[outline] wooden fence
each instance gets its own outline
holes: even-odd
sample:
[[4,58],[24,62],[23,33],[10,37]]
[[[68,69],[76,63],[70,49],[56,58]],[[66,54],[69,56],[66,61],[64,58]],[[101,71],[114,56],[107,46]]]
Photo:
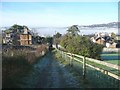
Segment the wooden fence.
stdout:
[[[57,51],[61,52],[62,56],[66,56],[65,55],[68,57],[73,59],[74,60],[83,64],[83,78],[85,76],[86,68],[86,66],[90,67],[97,70],[98,71],[102,72],[102,73],[110,76],[118,80],[120,80],[120,76],[110,71],[105,69],[104,67],[102,68],[98,66],[97,66],[87,63],[87,61],[93,62],[95,64],[99,64],[105,66],[105,67],[113,69],[117,72],[118,72],[119,75],[120,70],[120,66],[118,65],[111,64],[106,62],[94,59],[86,57],[79,55],[66,52],[61,51],[57,49]],[[70,62],[71,64],[71,59]]]

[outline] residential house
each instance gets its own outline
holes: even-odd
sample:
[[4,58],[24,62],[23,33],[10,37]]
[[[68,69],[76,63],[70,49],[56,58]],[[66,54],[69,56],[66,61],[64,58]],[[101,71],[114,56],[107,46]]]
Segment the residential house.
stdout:
[[106,43],[106,47],[109,48],[116,48],[117,43],[111,43],[113,44],[109,43]]
[[104,36],[104,34],[100,33],[96,33],[95,36],[94,36],[90,39],[95,43],[101,44],[104,45],[105,43],[105,39],[103,38]]
[[3,44],[12,45],[25,45],[23,46],[27,45],[31,45],[32,43],[32,36],[29,29],[25,26],[23,27],[25,28],[18,30],[20,29],[12,30],[7,31],[9,30],[7,30],[2,32],[2,42]]
[[95,43],[96,43],[104,45],[105,43],[105,42],[104,38],[98,37],[100,38],[97,38]]
[[12,32],[8,32],[2,31],[2,44],[10,44],[8,45],[12,44]]
[[94,43],[101,44],[107,47],[108,48],[116,48],[116,44],[118,43],[115,43],[113,37],[112,39],[111,34],[105,33],[96,33],[94,37],[91,38],[91,39]]
[[120,48],[120,35],[116,35],[116,36],[117,48]]
[[116,35],[116,40],[120,41],[120,35]]
[[32,37],[31,33],[30,33],[28,28],[26,27],[25,26],[22,34],[20,34],[18,42],[19,40],[20,44],[21,45],[31,45],[32,43]]

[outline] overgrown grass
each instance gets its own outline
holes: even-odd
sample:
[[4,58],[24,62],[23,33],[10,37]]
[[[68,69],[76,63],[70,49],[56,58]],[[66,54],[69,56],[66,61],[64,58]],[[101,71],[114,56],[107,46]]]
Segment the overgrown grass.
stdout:
[[61,54],[55,50],[51,51],[54,53],[54,58],[60,62],[61,64],[65,65],[65,68],[69,70],[69,72],[75,76],[78,80],[79,82],[82,86],[82,87],[86,88],[90,88],[93,87],[88,81],[87,79],[83,79],[83,77],[81,76],[76,68],[70,66],[69,60],[71,59],[69,58],[66,59],[70,59],[67,61],[66,62],[65,58],[62,58]]
[[[72,68],[69,64],[68,62],[68,64],[64,64],[65,63],[61,62],[61,60],[65,62],[67,61],[63,60],[66,58],[62,58],[61,54],[58,52],[57,52],[54,54],[58,56],[54,56],[59,58],[57,59],[63,64],[65,65],[65,69],[66,68],[76,77],[80,80],[80,82],[82,85],[83,86],[86,88],[87,86],[88,88],[95,87],[116,87],[116,86],[118,87],[117,85],[115,86],[115,85],[111,86],[111,83],[113,83],[117,82],[117,80],[115,81],[111,81],[113,80],[112,77],[106,75],[98,71],[87,66],[87,74],[86,74],[87,76],[85,80],[81,79],[83,78],[82,75],[82,69],[83,71],[82,67],[82,63],[78,63],[77,61],[73,61],[73,65]],[[86,62],[86,63],[96,67],[98,67],[105,70],[109,71],[117,75],[120,75],[120,72],[118,70],[110,68],[106,66],[96,63],[89,61]],[[77,57],[74,58],[77,58],[82,61],[82,59]],[[99,73],[98,75],[96,74]],[[105,80],[104,82],[102,81]],[[100,84],[102,83],[103,85]]]
[[70,63],[66,62],[64,58],[63,59],[60,53],[58,53],[55,49],[51,51],[54,53],[54,58],[57,60],[59,60],[59,62],[64,64],[65,65],[66,65]]
[[16,57],[3,57],[2,64],[2,79],[3,83],[2,81],[3,87],[4,88],[11,88],[16,87],[16,83],[15,82],[21,78],[19,77],[25,75],[25,73],[27,73],[31,68],[31,64],[28,63],[24,56],[18,56]]
[[45,46],[41,46],[37,48],[35,52],[33,52],[30,50],[22,49],[24,50],[8,50],[7,52],[3,52],[2,59],[2,87],[5,88],[16,88],[18,87],[16,83],[17,82],[21,79],[21,77],[25,76],[27,73],[31,71],[33,64],[37,62],[43,55],[46,55],[44,54],[48,51],[47,50]]

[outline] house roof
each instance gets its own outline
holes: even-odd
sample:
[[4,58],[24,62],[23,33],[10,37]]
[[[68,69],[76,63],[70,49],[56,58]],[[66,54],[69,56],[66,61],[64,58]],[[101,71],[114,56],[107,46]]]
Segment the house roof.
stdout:
[[102,37],[103,38],[99,37],[95,39],[96,41],[100,39],[104,41],[106,40]]
[[20,34],[24,35],[28,35],[26,34],[33,35],[29,32],[29,30],[27,34],[23,33]]

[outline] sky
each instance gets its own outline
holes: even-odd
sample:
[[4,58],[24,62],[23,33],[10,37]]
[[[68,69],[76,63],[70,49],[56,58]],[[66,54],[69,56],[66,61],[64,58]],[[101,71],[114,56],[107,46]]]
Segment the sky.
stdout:
[[3,2],[118,2],[120,0],[0,0]]
[[[107,23],[111,22],[118,21],[118,2],[1,2],[1,11],[0,9],[2,23],[0,23],[3,26],[10,26],[14,24],[26,25],[32,27],[64,27],[74,25],[88,25],[102,23]],[[7,0],[2,0],[5,1]]]

